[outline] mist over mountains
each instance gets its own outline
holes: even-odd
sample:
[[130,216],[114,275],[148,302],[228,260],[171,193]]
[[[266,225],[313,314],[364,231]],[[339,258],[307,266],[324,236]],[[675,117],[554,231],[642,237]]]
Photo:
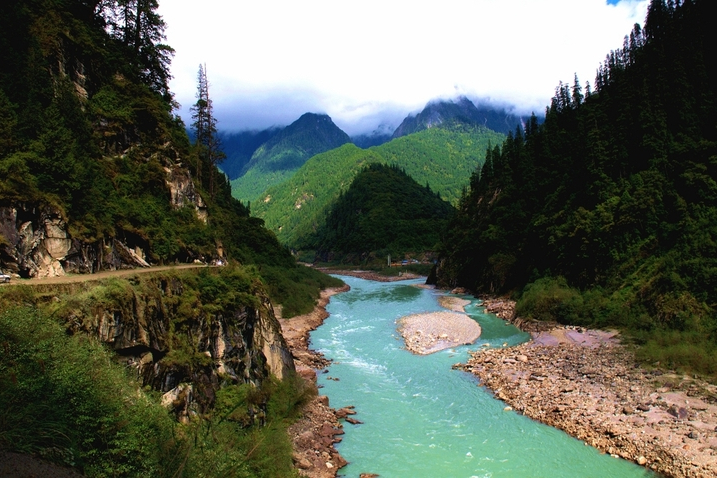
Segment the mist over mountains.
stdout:
[[[513,114],[508,107],[492,105],[488,102],[479,102],[477,107],[469,98],[462,96],[451,100],[431,100],[420,113],[407,115],[397,128],[384,123],[370,133],[349,137],[326,115],[307,113],[286,128],[278,126],[259,131],[220,132],[223,149],[228,158],[221,164],[222,171],[233,181],[244,176],[254,168],[273,171],[298,169],[310,156],[335,148],[348,141],[363,149],[381,145],[393,139],[441,125],[460,124],[485,127],[494,131],[506,134],[523,125],[528,118]],[[237,196],[248,196],[255,196],[255,192],[248,193],[234,181],[234,191],[243,190]],[[308,125],[308,118],[323,117],[322,124]],[[280,166],[276,161],[283,162],[284,166]],[[253,184],[249,188],[257,189]]]

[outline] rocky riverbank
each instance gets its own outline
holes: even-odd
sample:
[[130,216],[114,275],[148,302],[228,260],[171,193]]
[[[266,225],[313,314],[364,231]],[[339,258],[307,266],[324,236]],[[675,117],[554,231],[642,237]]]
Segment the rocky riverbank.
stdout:
[[502,300],[487,301],[487,309],[531,332],[533,341],[512,348],[481,350],[473,353],[468,362],[458,367],[479,377],[481,383],[507,404],[506,412],[515,411],[562,430],[606,453],[627,459],[667,476],[682,477],[717,477],[717,387],[696,378],[657,370],[648,370],[638,364],[630,348],[620,344],[616,333],[524,321],[515,318],[513,302]]
[[[330,408],[328,397],[317,395],[305,406],[302,417],[288,429],[294,448],[294,463],[302,475],[311,478],[334,478],[339,469],[348,463],[335,449],[334,444],[340,442],[343,429],[339,419],[355,413],[349,408],[337,410]],[[288,319],[281,319],[282,332],[292,354],[297,372],[312,386],[316,386],[316,370],[324,369],[330,362],[321,355],[308,347],[310,332],[320,326],[328,315],[325,309],[331,295],[349,290],[348,286],[322,291],[320,299],[312,313]],[[348,422],[361,423],[355,419]]]
[[422,276],[407,272],[405,273],[399,273],[402,275],[390,276],[382,275],[374,271],[354,270],[350,270],[327,268],[316,268],[319,270],[327,274],[332,274],[356,277],[379,282],[391,282],[407,280],[420,278]]

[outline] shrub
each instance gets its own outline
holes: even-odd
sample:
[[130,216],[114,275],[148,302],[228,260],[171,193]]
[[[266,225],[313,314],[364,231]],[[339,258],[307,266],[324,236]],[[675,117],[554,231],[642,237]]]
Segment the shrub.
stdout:
[[527,285],[516,305],[516,314],[542,321],[556,321],[564,324],[582,322],[583,300],[579,291],[573,288],[568,287],[566,280],[562,277],[546,277]]
[[0,447],[30,453],[36,453],[69,466],[77,467],[89,476],[170,476],[176,468],[174,458],[177,445],[174,436],[174,422],[165,410],[151,401],[128,376],[122,367],[112,362],[110,354],[100,345],[90,340],[67,336],[61,327],[45,316],[30,308],[18,308],[0,313],[0,341],[5,351],[0,357]]

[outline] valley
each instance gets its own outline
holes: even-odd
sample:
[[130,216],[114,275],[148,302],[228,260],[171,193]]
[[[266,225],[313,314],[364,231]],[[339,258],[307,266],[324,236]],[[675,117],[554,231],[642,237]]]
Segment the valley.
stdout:
[[[337,65],[358,52],[344,51],[341,36],[320,22],[290,40],[272,26],[245,46],[215,44],[202,53],[226,52],[221,66],[201,60],[197,72],[170,67],[194,48],[172,49],[158,0],[34,0],[0,5],[0,230],[0,309],[0,461],[45,460],[81,476],[155,477],[510,476],[714,476],[717,433],[717,66],[710,45],[714,3],[706,0],[592,2],[611,18],[646,7],[644,24],[631,22],[621,46],[607,53],[592,80],[559,81],[543,111],[531,113],[523,88],[566,59],[567,48],[593,40],[587,37],[561,43],[514,82],[502,77],[510,102],[474,86],[504,73],[493,56],[475,54],[479,45],[454,41],[438,56],[429,56],[434,40],[412,50],[391,45],[390,63],[361,64],[349,78]],[[392,98],[380,95],[338,100],[335,92],[387,84],[400,73],[395,64],[413,76]],[[416,88],[457,66],[476,75],[471,84],[444,78],[428,97]],[[196,94],[183,106],[174,93],[196,77]],[[237,34],[267,19],[236,16]],[[327,83],[298,75],[308,63]],[[223,75],[230,64],[256,83]],[[453,49],[463,51],[459,66],[445,62]],[[286,65],[275,62],[285,50],[295,56]],[[266,86],[282,90],[267,101]],[[276,38],[282,49],[267,53]]]

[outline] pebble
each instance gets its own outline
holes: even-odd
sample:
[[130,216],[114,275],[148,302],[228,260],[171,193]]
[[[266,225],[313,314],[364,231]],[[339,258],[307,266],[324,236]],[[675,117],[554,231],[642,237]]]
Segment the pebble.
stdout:
[[[627,458],[642,466],[646,466],[666,476],[685,477],[717,477],[717,459],[706,462],[700,456],[698,473],[687,472],[700,452],[700,441],[713,433],[698,433],[687,420],[691,419],[695,410],[703,410],[704,405],[690,397],[690,406],[684,401],[676,402],[675,394],[683,393],[680,386],[662,380],[656,386],[652,379],[655,375],[636,366],[632,352],[614,342],[591,347],[565,343],[555,346],[533,342],[513,347],[476,350],[462,369],[474,373],[483,385],[505,402],[504,411],[512,410],[560,429],[613,456]],[[669,387],[660,398],[656,387]],[[717,432],[714,421],[708,421],[710,430]],[[699,413],[700,420],[705,420],[707,413]],[[689,446],[679,442],[690,439]],[[673,434],[669,441],[666,431]],[[679,446],[674,442],[677,435]]]

